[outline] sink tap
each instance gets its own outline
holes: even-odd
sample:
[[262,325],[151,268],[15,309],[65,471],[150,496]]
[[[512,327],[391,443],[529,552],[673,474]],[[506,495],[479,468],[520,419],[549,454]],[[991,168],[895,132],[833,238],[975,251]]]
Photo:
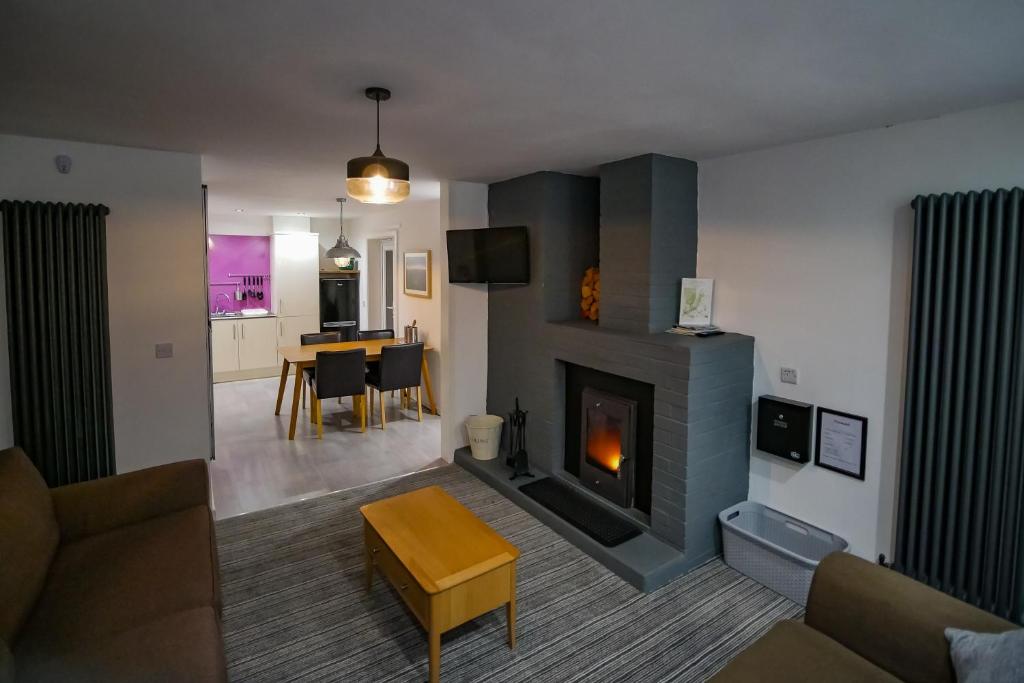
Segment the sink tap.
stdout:
[[220,314],[229,312],[225,309],[222,309],[219,302],[219,297],[224,297],[230,304],[231,300],[230,296],[225,293],[219,293],[215,299],[216,304],[214,314]]

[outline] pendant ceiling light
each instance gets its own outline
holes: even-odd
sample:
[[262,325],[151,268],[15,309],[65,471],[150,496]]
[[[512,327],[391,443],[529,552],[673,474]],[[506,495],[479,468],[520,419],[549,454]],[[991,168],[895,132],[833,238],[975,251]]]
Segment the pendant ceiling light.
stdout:
[[382,204],[392,204],[401,202],[410,195],[409,165],[398,159],[386,157],[382,152],[380,146],[380,102],[390,99],[391,95],[390,91],[381,87],[366,88],[365,95],[376,102],[377,112],[377,146],[372,156],[352,158],[347,165],[347,189],[349,196],[363,203]]
[[339,237],[335,245],[326,252],[325,257],[332,259],[346,259],[361,258],[361,254],[355,249],[349,245],[343,233],[343,208],[346,198],[338,198],[339,206]]

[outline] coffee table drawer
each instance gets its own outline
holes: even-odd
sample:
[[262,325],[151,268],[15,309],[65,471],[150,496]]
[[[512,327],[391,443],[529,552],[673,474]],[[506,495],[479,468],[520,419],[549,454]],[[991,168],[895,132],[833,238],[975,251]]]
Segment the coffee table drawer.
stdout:
[[371,554],[373,563],[395,588],[411,610],[426,628],[428,626],[429,616],[429,597],[383,541],[379,537],[368,523],[365,527],[365,539],[367,547]]

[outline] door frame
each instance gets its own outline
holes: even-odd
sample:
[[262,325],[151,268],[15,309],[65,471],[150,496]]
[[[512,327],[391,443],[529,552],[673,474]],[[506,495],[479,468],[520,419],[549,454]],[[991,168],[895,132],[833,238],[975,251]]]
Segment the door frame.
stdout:
[[[399,273],[401,267],[398,260],[400,256],[400,245],[399,236],[400,224],[396,224],[391,228],[366,235],[367,244],[372,240],[392,239],[395,256],[395,265],[393,275],[394,307],[393,318],[396,329],[400,323],[400,288],[401,282]],[[365,300],[367,304],[366,315],[361,317],[360,326],[369,325],[369,281],[361,271],[360,276],[360,308]],[[383,289],[383,258],[381,262],[382,277],[379,285]],[[383,290],[382,292],[381,300],[383,305]],[[395,329],[396,338],[399,330]],[[369,329],[367,326],[360,329]]]
[[387,311],[387,303],[385,294],[387,290],[386,275],[386,260],[385,256],[388,251],[392,251],[392,300],[391,304],[392,314],[392,322],[395,326],[397,318],[397,310],[396,305],[398,294],[395,284],[397,270],[398,266],[397,261],[397,249],[394,241],[388,242],[383,240],[379,242],[381,250],[381,309],[380,313],[382,322],[386,325]]

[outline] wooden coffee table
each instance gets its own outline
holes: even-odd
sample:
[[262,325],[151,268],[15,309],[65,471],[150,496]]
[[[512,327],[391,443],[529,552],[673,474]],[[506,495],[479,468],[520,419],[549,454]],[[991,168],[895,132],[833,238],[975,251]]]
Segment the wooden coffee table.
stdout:
[[506,607],[508,646],[515,648],[515,564],[519,551],[437,485],[363,505],[367,591],[371,589],[374,566],[387,578],[428,633],[429,647],[429,679],[431,683],[439,682],[441,634],[502,605]]

